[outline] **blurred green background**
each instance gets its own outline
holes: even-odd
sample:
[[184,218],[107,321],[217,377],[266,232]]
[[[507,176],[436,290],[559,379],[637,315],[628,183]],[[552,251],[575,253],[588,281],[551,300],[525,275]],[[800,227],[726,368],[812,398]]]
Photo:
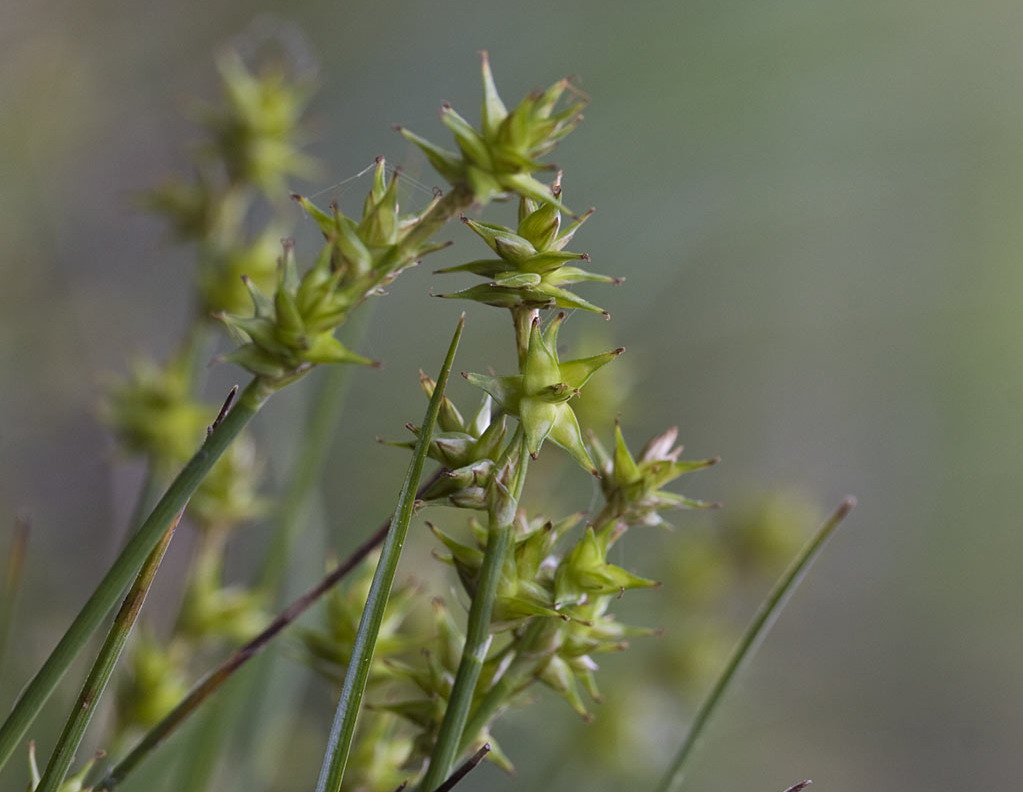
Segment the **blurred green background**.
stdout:
[[[621,289],[584,292],[615,315],[611,324],[574,316],[571,341],[629,347],[620,372],[601,375],[630,390],[623,418],[634,443],[675,423],[691,457],[721,455],[726,461],[689,484],[688,494],[726,502],[722,519],[760,492],[798,492],[823,512],[851,492],[861,503],[777,624],[702,744],[687,789],[773,791],[810,776],[819,790],[1011,788],[1018,781],[1023,719],[1023,595],[1019,423],[1023,384],[1020,252],[1023,7],[1005,3],[837,2],[508,2],[245,3],[6,0],[0,8],[0,525],[22,509],[32,513],[34,532],[15,650],[0,678],[0,706],[5,707],[97,581],[122,536],[139,472],[118,463],[96,411],[103,385],[135,352],[167,353],[185,319],[190,253],[170,244],[164,225],[132,208],[138,193],[187,165],[193,98],[216,99],[215,53],[265,14],[320,66],[311,150],[323,163],[324,180],[295,187],[345,201],[369,187],[365,180],[333,188],[383,153],[430,186],[440,181],[389,127],[396,121],[443,142],[436,109],[444,99],[476,118],[479,49],[488,49],[506,101],[570,73],[593,99],[585,122],[556,153],[570,205],[599,209],[577,239],[599,271],[628,277]],[[461,305],[426,297],[451,286],[430,276],[435,261],[403,277],[376,309],[364,352],[388,365],[357,375],[349,421],[337,443],[326,504],[331,524],[375,525],[399,485],[406,457],[374,443],[423,413],[415,371],[435,368]],[[616,728],[624,755],[585,776],[560,751],[588,728],[560,702],[542,703],[543,733],[525,713],[499,729],[521,772],[512,780],[485,766],[464,789],[613,788],[658,775],[685,726],[659,697],[637,698]],[[508,331],[491,312],[472,305],[460,368],[494,366],[494,336]],[[609,693],[647,673],[639,652],[611,658],[601,686]],[[285,788],[310,789],[326,731],[313,731]],[[637,535],[626,542],[624,563],[667,551],[673,534]],[[288,396],[261,419],[265,429],[285,425],[298,397]],[[315,251],[315,233],[295,212],[301,251]],[[213,394],[240,376],[222,367],[211,373]],[[270,434],[285,460],[294,437],[276,429]],[[635,620],[671,627],[670,599],[664,613]],[[18,770],[0,782],[4,791],[24,788]],[[741,624],[756,602],[757,589],[735,616]],[[316,718],[334,706],[322,688]],[[448,235],[466,249],[470,239],[453,227]],[[187,539],[167,564],[183,564]],[[640,609],[659,595],[636,594]],[[476,398],[462,382],[456,398]]]

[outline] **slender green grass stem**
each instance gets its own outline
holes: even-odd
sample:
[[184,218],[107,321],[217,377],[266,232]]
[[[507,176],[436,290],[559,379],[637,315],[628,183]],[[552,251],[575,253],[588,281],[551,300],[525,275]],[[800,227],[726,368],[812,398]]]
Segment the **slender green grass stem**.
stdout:
[[657,792],[678,792],[684,779],[687,763],[695,747],[742,665],[749,659],[829,538],[855,505],[855,499],[850,497],[845,499],[804,547],[775,584],[741,637],[711,690],[698,709],[686,737],[657,788]]
[[[283,610],[260,634],[235,651],[218,667],[204,676],[192,689],[181,702],[146,734],[124,759],[117,763],[95,788],[95,792],[111,792],[133,770],[239,669],[263,650],[273,638],[293,622],[379,546],[387,535],[390,524],[390,519],[384,523],[338,566],[313,587]],[[420,487],[420,494],[439,480],[443,471],[439,471]]]
[[112,673],[148,594],[183,512],[183,507],[167,527],[158,543],[150,553],[129,590],[116,616],[55,746],[36,792],[56,792],[63,782]]
[[515,477],[511,487],[509,503],[504,508],[492,510],[487,542],[479,580],[469,612],[465,643],[451,692],[426,774],[419,788],[423,792],[437,788],[447,777],[458,755],[478,682],[490,643],[490,628],[493,609],[504,564],[511,542],[512,522],[525,479],[529,456],[525,451],[524,435],[520,426],[510,446],[518,445],[520,449]]
[[534,645],[543,634],[548,619],[536,616],[529,625],[518,644],[514,658],[501,676],[491,687],[471,714],[466,724],[459,752],[467,751],[476,736],[484,729],[495,714],[528,680],[536,659],[531,653]]
[[8,551],[8,556],[0,589],[0,673],[2,671],[6,654],[6,649],[13,623],[16,603],[24,574],[30,528],[30,523],[26,517],[19,516],[16,520]]
[[250,383],[235,404],[210,433],[201,447],[185,466],[143,524],[131,538],[45,662],[25,689],[0,729],[0,767],[4,766],[68,668],[136,575],[172,520],[184,506],[211,468],[239,433],[255,415],[272,392],[271,386],[257,378]]
[[456,329],[427,410],[409,469],[400,493],[397,505],[369,591],[354,643],[316,788],[317,792],[339,792],[354,737],[358,716],[369,675],[374,650],[408,527],[412,517],[419,483],[449,375],[465,321],[464,313]]

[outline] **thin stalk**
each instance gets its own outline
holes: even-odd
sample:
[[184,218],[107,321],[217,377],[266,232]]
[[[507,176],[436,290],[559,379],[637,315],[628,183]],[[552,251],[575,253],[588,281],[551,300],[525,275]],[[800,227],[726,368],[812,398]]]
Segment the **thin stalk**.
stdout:
[[467,750],[475,736],[481,732],[500,707],[508,701],[522,686],[528,679],[537,658],[529,652],[542,635],[544,628],[550,620],[543,617],[534,617],[522,637],[514,657],[499,679],[490,688],[482,700],[472,712],[465,727],[460,752]]
[[6,653],[6,648],[13,623],[15,605],[24,575],[30,529],[30,524],[27,517],[19,515],[16,519],[8,553],[8,557],[0,590],[0,672],[2,670]]
[[742,665],[752,654],[834,531],[856,504],[855,498],[847,497],[817,531],[774,585],[743,634],[710,692],[698,709],[688,733],[658,787],[658,792],[677,792],[681,787],[688,759],[710,720]]
[[79,697],[67,720],[50,758],[36,792],[57,792],[65,778],[87,728],[144,603],[183,512],[183,507],[167,527],[164,533],[145,561],[114,619],[113,623],[81,690]]
[[[150,729],[129,754],[110,770],[106,776],[95,788],[95,792],[111,792],[140,763],[240,668],[262,651],[272,639],[293,622],[379,546],[386,536],[390,525],[390,519],[384,523],[335,569],[281,612],[260,634],[235,651],[215,669],[204,676],[177,706],[158,723]],[[439,471],[422,485],[417,496],[436,483],[444,471]]]
[[257,377],[247,387],[234,407],[208,435],[204,443],[182,470],[146,520],[126,545],[48,658],[25,689],[0,729],[0,769],[4,766],[64,674],[139,571],[171,521],[182,509],[211,468],[239,433],[257,413],[271,393],[270,387]]
[[435,789],[442,783],[449,773],[459,752],[476,688],[490,642],[490,629],[492,613],[505,560],[512,541],[512,522],[525,479],[529,456],[526,452],[524,435],[520,426],[511,444],[519,447],[517,467],[505,508],[492,510],[486,547],[478,585],[471,604],[462,654],[444,716],[425,776],[419,788],[423,792]]
[[459,321],[430,401],[409,469],[400,493],[397,505],[369,591],[347,669],[316,788],[317,792],[339,792],[354,736],[357,719],[368,679],[374,650],[403,545],[414,510],[417,489],[439,412],[445,388],[465,322],[464,313]]
[[533,322],[539,314],[538,309],[517,308],[511,310],[512,317],[515,333],[518,365],[521,373],[524,366]]

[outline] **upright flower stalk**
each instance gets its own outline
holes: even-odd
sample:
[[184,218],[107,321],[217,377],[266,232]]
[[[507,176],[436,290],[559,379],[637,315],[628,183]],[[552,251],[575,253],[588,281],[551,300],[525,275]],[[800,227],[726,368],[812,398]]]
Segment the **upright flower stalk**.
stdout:
[[[467,187],[482,196],[513,195],[520,201],[516,228],[461,218],[497,256],[443,269],[444,273],[468,272],[488,279],[484,284],[441,296],[470,300],[510,311],[518,371],[505,375],[462,372],[465,379],[485,392],[481,406],[467,418],[446,398],[441,401],[437,428],[427,452],[447,470],[423,499],[484,515],[484,522],[469,518],[470,543],[431,525],[471,602],[464,633],[442,603],[436,601],[437,627],[434,649],[417,657],[404,654],[400,631],[388,638],[388,655],[375,660],[377,685],[395,690],[374,707],[376,714],[398,716],[418,734],[401,752],[420,792],[433,792],[445,782],[459,758],[489,743],[488,759],[508,768],[511,763],[489,732],[494,718],[535,681],[561,694],[582,715],[590,718],[579,691],[598,699],[593,654],[624,648],[626,636],[650,634],[652,630],[622,626],[607,611],[624,590],[653,587],[656,583],[607,562],[608,551],[630,525],[655,524],[660,509],[709,505],[661,490],[672,479],[717,461],[680,462],[671,432],[633,459],[618,429],[614,456],[590,447],[571,404],[595,374],[625,351],[620,348],[590,356],[562,359],[558,335],[567,317],[563,310],[544,322],[546,309],[579,309],[607,316],[607,312],[565,287],[582,282],[621,283],[621,279],[592,273],[574,265],[590,257],[566,249],[592,210],[565,223],[561,172],[548,185],[531,175],[541,168],[535,157],[547,151],[578,122],[579,103],[556,111],[557,100],[569,90],[565,81],[532,95],[510,112],[497,94],[485,56],[483,122],[477,130],[446,105],[441,118],[455,136],[458,152],[446,151],[403,129],[457,191]],[[602,480],[607,503],[569,542],[583,515],[554,520],[529,515],[522,498],[530,460],[539,456],[547,439],[564,449],[581,468]],[[358,786],[384,791],[394,776],[361,776]],[[323,668],[322,637],[311,633],[306,640]],[[420,382],[427,395],[436,398],[436,384],[423,375]],[[409,426],[418,441],[401,445],[421,447],[425,430]],[[335,661],[351,669],[356,660],[340,652]]]

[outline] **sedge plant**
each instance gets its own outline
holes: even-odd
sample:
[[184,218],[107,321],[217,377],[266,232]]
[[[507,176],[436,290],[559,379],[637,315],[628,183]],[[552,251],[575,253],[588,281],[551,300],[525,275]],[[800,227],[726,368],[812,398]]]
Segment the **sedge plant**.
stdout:
[[[565,353],[560,338],[570,316],[609,318],[610,313],[576,291],[591,284],[618,285],[624,278],[589,271],[590,254],[571,249],[593,209],[575,215],[566,202],[563,176],[546,157],[579,124],[586,99],[567,78],[505,106],[483,54],[483,102],[478,127],[445,103],[440,118],[455,140],[449,149],[399,127],[447,184],[424,206],[405,212],[399,205],[400,176],[378,157],[361,211],[347,216],[336,203],[324,208],[302,195],[291,196],[322,233],[323,247],[311,257],[297,250],[279,217],[253,232],[252,209],[261,200],[278,209],[288,181],[315,168],[300,148],[302,111],[311,94],[309,82],[295,81],[277,64],[259,71],[229,53],[221,61],[224,107],[206,114],[208,145],[200,150],[194,177],[162,187],[148,200],[197,251],[196,310],[177,350],[166,363],[140,362],[112,392],[105,412],[125,451],[145,458],[148,471],[125,548],[0,725],[0,769],[21,749],[31,756],[30,790],[70,792],[117,789],[179,726],[217,697],[220,687],[325,596],[322,620],[300,630],[293,655],[327,679],[338,700],[314,789],[389,791],[406,784],[422,792],[447,791],[483,760],[510,770],[516,757],[495,739],[501,715],[548,688],[587,721],[601,698],[597,660],[659,630],[621,622],[615,613],[622,595],[658,587],[656,580],[612,562],[611,551],[637,531],[665,524],[665,511],[716,506],[678,492],[678,480],[719,461],[682,459],[675,428],[661,432],[637,450],[620,421],[585,427],[575,408],[581,395],[600,402],[600,369],[614,365],[625,349]],[[383,294],[402,272],[447,245],[437,234],[458,218],[478,249],[438,274],[483,279],[439,295],[507,313],[512,372],[462,372],[480,396],[470,412],[445,395],[467,316],[460,318],[438,375],[418,378],[429,404],[421,424],[409,424],[412,459],[390,518],[303,595],[279,611],[290,551],[303,527],[308,499],[324,471],[330,435],[341,420],[340,378],[332,373],[309,404],[308,426],[282,494],[260,491],[261,450],[246,428],[271,396],[321,367],[368,366],[375,362],[341,342],[336,333],[363,304]],[[799,553],[736,646],[659,789],[677,790],[693,746],[742,663],[851,503],[847,501]],[[118,603],[122,604],[42,773],[24,739],[57,684]],[[199,536],[170,635],[145,627],[128,639],[181,515]],[[541,455],[557,454],[598,492],[595,504],[548,515],[531,502],[527,489]],[[455,602],[423,595],[425,583],[402,580],[397,571],[410,528],[420,510],[435,541],[435,557],[459,590]],[[244,369],[250,381],[218,410],[201,400],[201,372],[218,323],[237,345],[218,360]],[[225,551],[244,525],[260,520],[273,524],[261,571],[245,586],[226,582]],[[83,737],[127,643],[128,671],[117,680],[110,731],[98,739],[112,754],[71,771]],[[173,785],[194,790],[213,788],[212,765],[198,771],[201,750],[216,758],[229,750],[224,733],[243,724],[211,718],[212,727],[185,750],[186,773]],[[761,537],[749,532],[701,558],[722,568],[749,562]],[[481,214],[496,200],[511,201],[515,217],[505,224]]]

